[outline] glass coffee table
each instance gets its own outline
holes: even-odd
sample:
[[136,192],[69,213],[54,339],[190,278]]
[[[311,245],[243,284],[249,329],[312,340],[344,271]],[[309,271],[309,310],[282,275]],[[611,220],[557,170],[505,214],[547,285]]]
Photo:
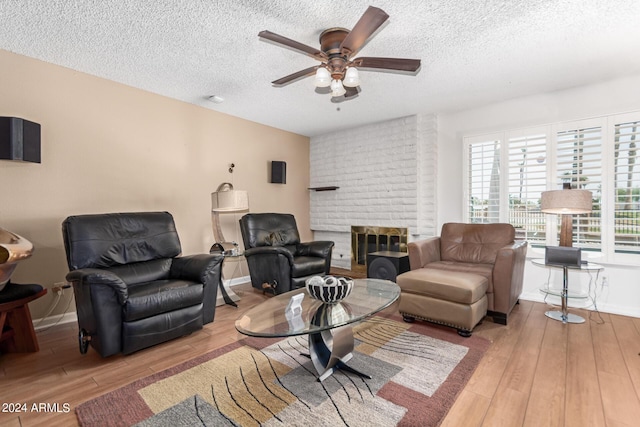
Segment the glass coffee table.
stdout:
[[275,296],[249,310],[235,322],[236,329],[243,334],[255,337],[287,337],[308,334],[309,355],[319,376],[318,380],[322,381],[327,378],[338,368],[368,378],[372,378],[367,374],[356,370],[345,364],[353,357],[354,339],[351,325],[375,314],[392,305],[400,297],[400,288],[392,281],[376,279],[355,279],[352,291],[348,297],[336,304],[325,304],[310,297],[304,288]]

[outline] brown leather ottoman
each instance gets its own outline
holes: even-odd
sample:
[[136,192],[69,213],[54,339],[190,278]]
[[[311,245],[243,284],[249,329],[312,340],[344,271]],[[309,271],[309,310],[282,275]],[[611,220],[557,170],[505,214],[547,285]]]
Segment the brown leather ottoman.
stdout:
[[397,277],[397,283],[401,289],[399,309],[405,321],[412,322],[417,318],[457,328],[460,335],[468,337],[473,329],[485,316],[487,312],[488,302],[486,295],[488,283],[486,278],[477,274],[449,271],[432,268],[420,268],[402,274]]

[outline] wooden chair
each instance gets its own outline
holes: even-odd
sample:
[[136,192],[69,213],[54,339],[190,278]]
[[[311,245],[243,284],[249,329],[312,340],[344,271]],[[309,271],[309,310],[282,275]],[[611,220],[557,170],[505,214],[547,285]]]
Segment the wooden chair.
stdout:
[[13,284],[10,281],[0,293],[0,353],[17,352],[35,352],[39,351],[39,347],[31,316],[28,305],[28,303],[46,294],[47,290],[40,285],[34,284]]

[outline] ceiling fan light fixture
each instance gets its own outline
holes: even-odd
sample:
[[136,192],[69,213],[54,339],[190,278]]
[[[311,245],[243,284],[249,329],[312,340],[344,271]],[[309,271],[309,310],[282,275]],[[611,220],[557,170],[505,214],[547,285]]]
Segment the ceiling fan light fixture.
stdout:
[[356,87],[360,85],[359,73],[358,72],[357,68],[353,67],[348,67],[343,81],[343,85],[347,87]]
[[328,70],[324,67],[319,67],[316,72],[314,81],[314,85],[317,87],[328,87],[331,85],[331,81],[332,79],[330,74]]
[[[281,87],[305,77],[315,76],[314,85],[319,88],[330,87],[333,102],[341,102],[347,99],[352,99],[358,96],[360,83],[358,66],[373,71],[395,71],[416,73],[420,68],[421,61],[417,59],[365,57],[356,57],[360,50],[388,19],[390,15],[378,8],[369,6],[351,30],[335,27],[324,30],[319,36],[320,49],[296,41],[269,31],[262,31],[258,34],[260,38],[309,56],[321,62],[321,65],[309,67],[271,82],[274,86]],[[316,90],[316,93],[327,93],[322,90]]]
[[338,80],[334,79],[331,83],[331,93],[332,97],[339,97],[345,94],[346,90],[343,85],[341,80]]

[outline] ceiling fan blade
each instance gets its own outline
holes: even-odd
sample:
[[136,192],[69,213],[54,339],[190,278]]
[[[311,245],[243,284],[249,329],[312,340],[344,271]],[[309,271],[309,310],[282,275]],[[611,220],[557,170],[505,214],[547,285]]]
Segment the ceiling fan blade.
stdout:
[[272,82],[273,85],[280,87],[298,80],[302,78],[314,75],[316,71],[320,66],[310,67],[306,69],[297,72],[281,78]]
[[273,42],[283,46],[297,51],[303,53],[316,59],[322,61],[326,59],[326,54],[316,48],[312,47],[266,30],[261,32],[257,35],[262,38]]
[[412,72],[417,71],[421,65],[421,60],[417,59],[386,58],[377,57],[361,57],[352,61],[353,65],[357,67],[368,68],[394,70]]
[[364,45],[367,40],[389,17],[383,10],[372,6],[369,6],[368,8],[341,44],[341,49],[348,52],[349,55],[355,55]]

